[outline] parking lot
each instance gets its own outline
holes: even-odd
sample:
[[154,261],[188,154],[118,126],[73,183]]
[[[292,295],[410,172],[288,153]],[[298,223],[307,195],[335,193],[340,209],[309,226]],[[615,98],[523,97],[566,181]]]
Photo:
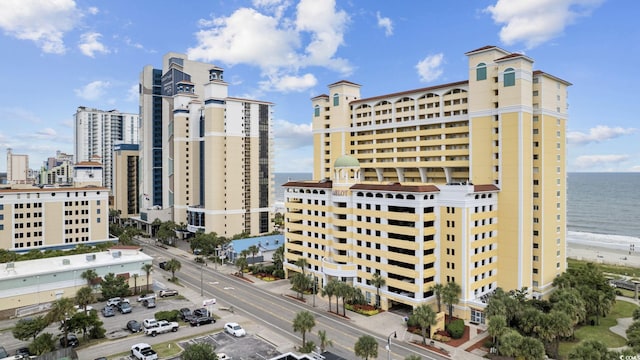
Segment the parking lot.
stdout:
[[244,337],[236,338],[224,332],[217,333],[204,336],[185,341],[179,343],[182,348],[186,348],[190,345],[196,343],[208,343],[214,346],[216,353],[224,353],[233,359],[254,360],[262,360],[272,358],[279,354],[276,350],[274,346],[261,339],[248,335]]

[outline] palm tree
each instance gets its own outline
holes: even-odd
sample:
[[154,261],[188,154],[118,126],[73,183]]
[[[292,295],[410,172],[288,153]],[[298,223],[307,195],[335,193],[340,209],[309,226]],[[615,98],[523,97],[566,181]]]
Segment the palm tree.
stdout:
[[308,266],[308,261],[304,258],[300,257],[302,258],[298,258],[295,263],[296,266],[300,267],[303,275],[305,274],[305,271]]
[[236,259],[236,266],[238,267],[240,276],[243,277],[244,273],[244,269],[248,266],[248,263],[246,257],[242,256]]
[[315,325],[315,319],[312,313],[306,311],[302,311],[297,313],[293,321],[293,328],[294,332],[301,332],[302,336],[302,347],[305,347],[306,343],[306,333],[312,329]]
[[[346,300],[350,295],[351,289],[352,287],[348,284],[344,282],[338,282],[336,287],[336,291],[335,294],[337,298],[342,298],[343,300],[343,316],[346,316],[346,310],[345,306]],[[338,306],[336,306],[337,311],[338,310]]]
[[151,263],[143,264],[143,265],[140,269],[145,272],[146,276],[146,292],[149,293],[149,286],[150,274],[151,274],[153,270],[153,266]]
[[[248,252],[252,255],[252,260],[255,260],[255,256],[260,250],[258,246],[256,245],[252,245],[247,248]],[[255,261],[252,261],[252,263],[255,263]]]
[[[324,296],[322,297],[327,296],[329,301],[329,312],[331,312],[331,300],[332,298],[335,294],[337,281],[335,279],[331,279],[321,290],[321,295]],[[336,306],[336,308],[336,313],[338,310]]]
[[359,338],[354,347],[355,355],[361,357],[366,360],[371,357],[376,359],[378,355],[378,344],[376,340],[372,336],[368,335],[364,335]]
[[83,287],[77,291],[76,294],[75,300],[77,305],[86,312],[87,305],[94,303],[96,301],[96,297],[93,291],[90,287]]
[[500,336],[504,333],[505,329],[507,329],[506,318],[504,315],[496,315],[489,318],[488,329],[489,333],[493,338],[493,343],[497,350],[498,347],[498,340]]
[[321,354],[322,353],[324,353],[327,347],[332,346],[333,346],[333,340],[329,339],[327,334],[325,330],[319,330],[318,332],[318,336],[320,343],[319,345]]
[[181,269],[181,262],[176,259],[172,259],[168,261],[166,265],[166,269],[170,271],[172,273],[172,277],[171,280],[174,281],[176,280],[175,273]]
[[87,285],[91,287],[95,286],[94,285],[94,281],[99,277],[94,269],[88,269],[81,274],[81,278],[87,281]]
[[301,273],[295,273],[290,279],[293,288],[296,292],[299,299],[304,299],[304,292],[309,286],[311,282],[311,281],[308,277]]
[[138,273],[134,273],[132,276],[134,280],[134,295],[137,295],[137,289],[138,291],[137,284],[137,280],[139,276],[139,274]]
[[457,283],[453,282],[449,282],[444,288],[442,292],[443,301],[448,307],[449,317],[446,323],[448,323],[452,320],[453,312],[453,306],[459,302],[459,295],[461,291],[460,287]]
[[429,305],[423,304],[414,309],[412,316],[416,321],[420,327],[423,339],[423,344],[426,344],[426,330],[432,326],[436,324],[436,314],[432,308]]
[[442,294],[444,287],[444,285],[440,283],[437,283],[431,287],[431,289],[436,297],[438,312],[439,313],[441,312],[441,308]]
[[65,341],[66,341],[69,330],[67,324],[70,318],[74,311],[74,305],[73,301],[69,298],[61,298],[54,301],[51,306],[49,313],[45,317],[47,323],[51,324],[55,322],[60,322],[60,328],[63,332]]
[[371,280],[371,284],[376,287],[376,308],[380,308],[380,288],[386,285],[386,279],[382,278],[380,274],[376,272],[372,276]]

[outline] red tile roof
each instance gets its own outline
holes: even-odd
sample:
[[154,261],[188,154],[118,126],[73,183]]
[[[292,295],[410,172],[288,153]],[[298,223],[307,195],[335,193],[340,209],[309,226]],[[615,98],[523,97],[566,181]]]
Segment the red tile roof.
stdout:
[[329,87],[335,86],[343,83],[351,85],[354,85],[360,87],[361,85],[356,83],[345,80],[341,80],[339,81],[329,85]]
[[349,189],[354,190],[367,190],[390,191],[417,192],[440,192],[439,188],[435,185],[403,185],[400,183],[392,183],[388,184],[356,184]]
[[322,180],[318,181],[290,181],[282,185],[282,186],[289,187],[298,187],[321,188],[332,188],[332,181],[328,180]]

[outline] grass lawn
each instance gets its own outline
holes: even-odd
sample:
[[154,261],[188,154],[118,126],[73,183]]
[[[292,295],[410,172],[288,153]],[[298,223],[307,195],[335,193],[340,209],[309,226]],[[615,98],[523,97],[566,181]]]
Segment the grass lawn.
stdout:
[[575,345],[584,340],[598,340],[604,343],[610,348],[623,346],[627,343],[624,338],[610,331],[609,328],[617,324],[616,319],[620,318],[631,317],[634,309],[638,306],[632,303],[624,301],[616,301],[610,313],[604,318],[600,318],[600,324],[596,326],[586,325],[576,328],[575,334],[576,340],[572,342],[561,342],[559,348],[560,357],[565,360],[568,354]]
[[[604,273],[622,275],[636,277],[640,277],[640,268],[637,267],[623,266],[604,264],[596,264],[599,269]],[[567,258],[567,264],[569,268],[585,264],[591,261],[584,261],[572,259]]]

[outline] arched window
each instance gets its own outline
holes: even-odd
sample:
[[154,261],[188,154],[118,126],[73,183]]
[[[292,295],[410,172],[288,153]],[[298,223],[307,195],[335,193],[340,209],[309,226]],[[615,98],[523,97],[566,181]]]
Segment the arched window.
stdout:
[[314,115],[315,117],[319,117],[320,115],[320,109],[319,105],[316,105],[314,108]]
[[333,106],[338,106],[339,104],[339,93],[338,95],[337,93],[333,95]]
[[479,63],[476,68],[476,79],[477,81],[486,80],[487,76],[487,71],[486,64],[484,63]]
[[515,70],[512,68],[507,68],[504,72],[504,86],[506,87],[511,86],[515,86]]

